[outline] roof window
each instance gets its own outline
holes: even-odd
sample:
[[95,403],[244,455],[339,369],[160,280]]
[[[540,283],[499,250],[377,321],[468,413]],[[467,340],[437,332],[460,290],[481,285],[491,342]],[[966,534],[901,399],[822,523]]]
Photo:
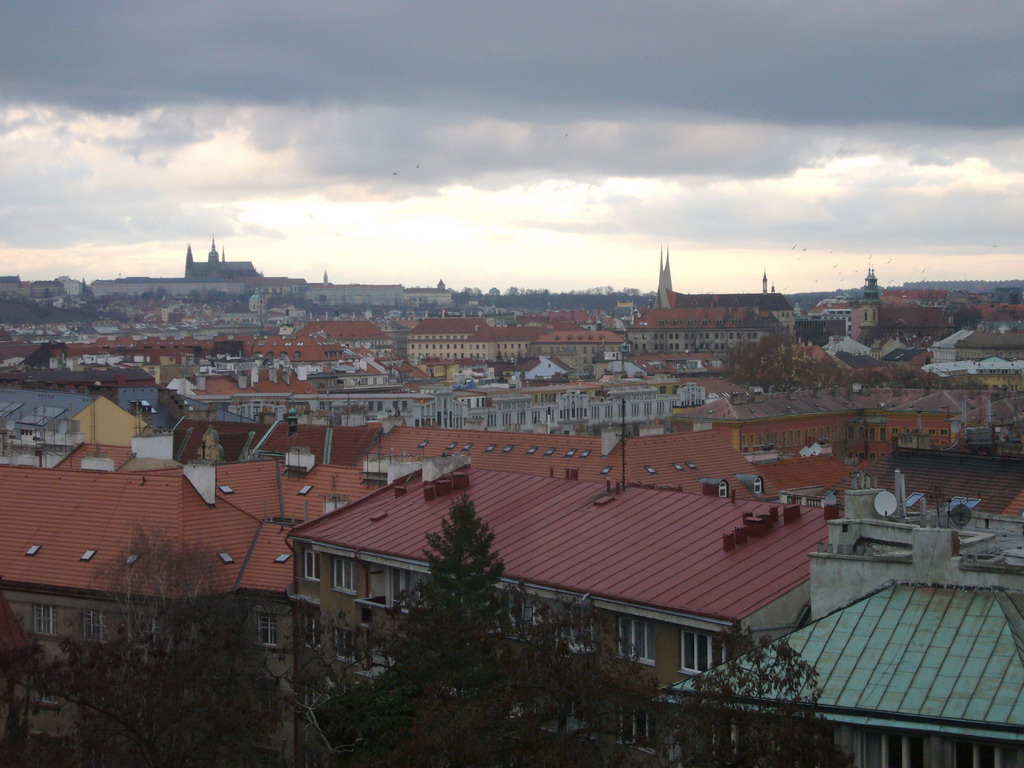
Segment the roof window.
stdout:
[[485,452],[489,453],[494,451],[495,447],[496,447],[495,444],[489,444],[485,449],[484,453]]
[[468,451],[472,448],[473,444],[472,442],[464,444],[462,450],[464,451]]
[[513,449],[514,446],[511,444],[509,444],[502,449],[502,453],[510,453]]
[[607,475],[611,472],[612,468],[611,466],[604,466],[600,472],[601,475]]
[[423,448],[427,446],[429,442],[429,439],[425,439],[419,443],[417,447],[419,448]]
[[135,564],[138,560],[140,556],[139,554],[134,554],[134,553],[127,556],[125,563],[127,566],[131,566]]
[[221,560],[225,563],[233,563],[234,561],[233,557],[229,553],[225,552],[221,552],[217,554]]
[[288,561],[291,557],[291,553],[284,553],[279,555],[275,558],[275,562],[279,563],[283,563]]
[[649,465],[645,465],[644,468],[648,473],[653,475],[658,473],[656,471],[653,467]]
[[695,470],[697,469],[697,465],[691,461],[686,461],[685,463],[687,467],[691,469],[691,470]]
[[570,449],[566,452],[565,457],[572,457],[576,454],[577,450],[577,449],[573,448],[571,449]]
[[529,455],[535,454],[539,447],[539,446],[532,446],[526,450],[526,454]]
[[448,444],[446,450],[451,450],[455,448],[456,448],[457,444],[454,440]]
[[96,550],[90,549],[86,550],[80,558],[81,561],[87,561],[91,560],[94,555],[96,554]]
[[308,494],[312,490],[313,486],[311,485],[305,485],[298,491],[298,495],[304,496]]
[[552,447],[547,449],[544,453],[545,456],[549,456],[554,454],[556,450],[556,448]]
[[681,471],[685,471],[685,467],[682,465],[678,463],[673,462],[673,466],[676,470]]
[[581,458],[586,458],[592,453],[592,449],[586,449],[581,452],[580,457]]
[[222,485],[218,487],[220,491],[225,494],[233,494],[234,492],[232,487],[227,485]]
[[27,549],[25,553],[26,556],[33,556],[40,550],[42,545],[37,545],[33,544]]

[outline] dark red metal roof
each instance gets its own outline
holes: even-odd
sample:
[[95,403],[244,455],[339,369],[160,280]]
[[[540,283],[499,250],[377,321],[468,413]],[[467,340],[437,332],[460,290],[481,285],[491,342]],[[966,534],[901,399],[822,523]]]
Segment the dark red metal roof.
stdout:
[[[657,608],[723,618],[743,618],[809,580],[809,553],[827,538],[822,509],[801,508],[801,516],[785,525],[781,518],[762,536],[751,538],[727,552],[722,537],[743,525],[743,513],[768,515],[769,504],[632,486],[601,504],[608,497],[603,484],[554,478],[530,477],[500,471],[465,468],[471,484],[467,491],[479,514],[495,531],[495,546],[505,563],[508,578]],[[292,536],[378,554],[424,560],[425,533],[437,530],[457,492],[440,498],[425,499],[423,482],[413,481],[400,496],[392,485],[329,515],[292,530]]]

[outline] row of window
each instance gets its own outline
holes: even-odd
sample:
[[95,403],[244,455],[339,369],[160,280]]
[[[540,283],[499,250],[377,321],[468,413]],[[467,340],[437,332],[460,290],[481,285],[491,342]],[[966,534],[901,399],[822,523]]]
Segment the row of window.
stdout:
[[[88,609],[82,611],[81,615],[83,639],[87,641],[105,641],[108,637],[106,612]],[[57,607],[49,604],[34,604],[33,609],[33,632],[38,635],[55,636],[58,630]]]
[[[331,557],[332,579],[332,588],[345,592],[354,594],[356,590],[355,562],[349,558]],[[312,581],[320,581],[320,554],[308,547],[304,552],[303,567],[303,578]]]
[[[81,611],[82,638],[86,641],[105,642],[109,636],[107,612],[90,609]],[[56,606],[48,604],[34,604],[33,609],[33,630],[36,635],[55,636],[58,631],[58,615]],[[257,615],[257,638],[262,645],[276,646],[278,641],[278,618],[276,614],[260,611]]]
[[[656,664],[655,630],[653,622],[623,617],[619,619],[619,650],[622,655],[630,657],[642,663],[652,665]],[[713,638],[710,634],[688,630],[681,630],[681,640],[680,670],[689,673],[697,673],[708,670],[720,657],[716,659],[714,651]]]

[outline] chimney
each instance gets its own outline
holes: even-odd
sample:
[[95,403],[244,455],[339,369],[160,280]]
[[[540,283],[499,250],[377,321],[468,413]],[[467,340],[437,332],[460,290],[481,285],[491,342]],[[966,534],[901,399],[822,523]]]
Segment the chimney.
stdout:
[[184,467],[184,475],[207,504],[215,504],[216,498],[216,477],[217,473],[216,466],[212,464],[189,464]]
[[202,390],[206,389],[206,374],[197,374],[195,382],[195,389]]
[[105,455],[84,456],[81,462],[81,470],[86,471],[115,472],[115,464],[113,459]]
[[173,433],[166,432],[153,434],[133,436],[131,442],[132,451],[137,458],[147,458],[169,460],[173,458]]
[[455,471],[470,464],[470,457],[463,455],[457,454],[449,456],[424,457],[422,464],[422,476],[424,482],[431,482],[442,476]]
[[606,428],[601,430],[601,451],[603,457],[608,456],[619,441],[620,437],[620,428]]
[[238,371],[236,375],[237,384],[240,389],[244,389],[248,388],[249,384],[249,380],[247,372],[242,371]]

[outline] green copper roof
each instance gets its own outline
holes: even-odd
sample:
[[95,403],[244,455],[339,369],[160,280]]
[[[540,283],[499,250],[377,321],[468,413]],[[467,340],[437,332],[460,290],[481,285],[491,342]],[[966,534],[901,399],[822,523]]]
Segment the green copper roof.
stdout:
[[919,586],[892,586],[789,635],[790,645],[817,668],[822,693],[819,702],[823,706],[899,715],[964,720],[990,724],[1024,726],[1024,618],[1014,601],[1003,592],[960,590]]

